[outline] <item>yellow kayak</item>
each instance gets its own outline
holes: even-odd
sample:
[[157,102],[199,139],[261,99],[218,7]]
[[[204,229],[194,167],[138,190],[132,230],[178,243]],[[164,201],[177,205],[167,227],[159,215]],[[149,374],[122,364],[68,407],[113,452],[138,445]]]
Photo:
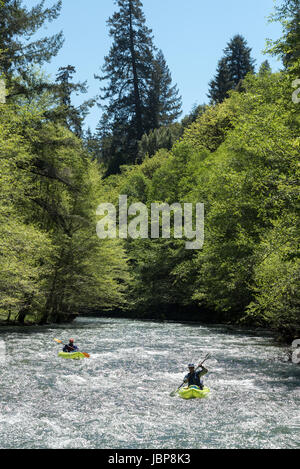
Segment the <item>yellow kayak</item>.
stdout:
[[86,354],[85,356],[82,352],[76,351],[74,352],[60,352],[59,351],[58,356],[65,359],[74,359],[78,360],[81,359],[86,358]]
[[179,396],[184,399],[188,399],[203,398],[207,397],[210,391],[210,389],[205,386],[202,390],[197,386],[196,385],[192,385],[192,386],[182,388],[177,391]]

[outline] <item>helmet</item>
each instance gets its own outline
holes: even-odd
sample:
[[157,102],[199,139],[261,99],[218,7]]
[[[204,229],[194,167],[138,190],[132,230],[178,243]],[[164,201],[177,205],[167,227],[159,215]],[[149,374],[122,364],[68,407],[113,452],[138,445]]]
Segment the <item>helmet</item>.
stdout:
[[195,365],[190,363],[189,365],[188,363],[188,368],[194,368],[195,366]]
[[70,340],[69,338],[69,342],[72,342],[73,344],[74,340],[72,337]]

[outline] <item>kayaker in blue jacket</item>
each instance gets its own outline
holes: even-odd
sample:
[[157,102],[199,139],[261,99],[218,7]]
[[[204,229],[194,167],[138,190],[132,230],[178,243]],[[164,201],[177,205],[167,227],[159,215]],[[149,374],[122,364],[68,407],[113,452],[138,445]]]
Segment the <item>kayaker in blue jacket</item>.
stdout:
[[201,377],[205,375],[208,371],[203,365],[200,365],[196,368],[200,367],[201,369],[197,371],[195,370],[195,366],[194,364],[189,364],[188,366],[189,372],[185,377],[183,382],[188,383],[188,386],[195,385],[202,389],[203,389],[204,384],[202,379],[201,381]]
[[72,339],[69,339],[69,344],[66,344],[63,349],[63,352],[70,352],[68,353],[74,352],[79,350],[79,348],[75,345],[74,344],[74,339],[70,338]]

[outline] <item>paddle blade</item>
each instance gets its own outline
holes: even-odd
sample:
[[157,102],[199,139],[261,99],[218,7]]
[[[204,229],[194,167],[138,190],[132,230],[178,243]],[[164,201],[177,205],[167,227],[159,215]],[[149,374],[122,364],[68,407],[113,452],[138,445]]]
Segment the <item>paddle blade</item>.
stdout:
[[90,358],[90,355],[87,353],[82,352],[82,353],[86,358]]
[[54,338],[53,340],[56,342],[61,344],[63,342],[61,340]]
[[177,392],[175,389],[174,392],[173,390],[170,394],[170,397],[175,397]]

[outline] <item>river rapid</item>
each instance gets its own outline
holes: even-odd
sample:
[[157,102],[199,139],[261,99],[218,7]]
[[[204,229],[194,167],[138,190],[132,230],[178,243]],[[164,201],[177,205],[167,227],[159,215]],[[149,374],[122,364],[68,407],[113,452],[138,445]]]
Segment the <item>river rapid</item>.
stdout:
[[[123,319],[79,318],[74,323],[62,326],[45,327],[9,328],[0,330],[0,389],[1,399],[0,422],[0,448],[46,448],[173,449],[214,448],[218,449],[243,448],[300,448],[300,366],[282,361],[284,350],[273,343],[272,338],[252,331],[242,331],[221,326],[207,326],[185,323],[144,321]],[[206,363],[210,373],[205,376],[205,383],[212,391],[207,399],[184,400],[177,397],[170,397],[170,392],[181,384],[189,362],[199,362],[208,351],[214,357]],[[52,338],[58,338],[66,342],[72,336],[82,351],[90,353],[91,357],[80,361],[60,359],[57,354],[61,348]]]

